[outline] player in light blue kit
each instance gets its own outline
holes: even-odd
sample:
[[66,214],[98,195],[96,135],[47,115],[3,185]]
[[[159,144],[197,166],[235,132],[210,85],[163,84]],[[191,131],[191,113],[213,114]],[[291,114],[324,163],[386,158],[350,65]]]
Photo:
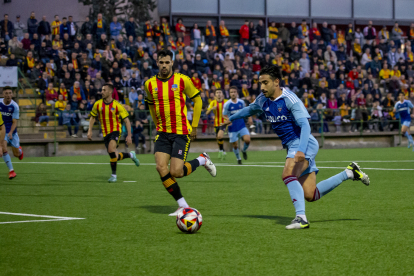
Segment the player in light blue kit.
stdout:
[[300,229],[309,228],[309,223],[305,214],[305,199],[308,201],[316,201],[331,191],[343,182],[349,179],[359,180],[368,186],[370,182],[368,176],[362,172],[357,164],[353,162],[342,172],[326,180],[319,182],[316,186],[316,175],[319,170],[316,166],[315,160],[319,147],[317,140],[311,134],[311,130],[308,120],[310,117],[306,109],[300,99],[292,92],[288,89],[279,86],[282,76],[278,67],[274,66],[269,66],[261,69],[259,80],[262,92],[252,104],[231,116],[222,125],[227,125],[238,119],[251,116],[259,113],[264,112],[268,121],[272,122],[272,127],[282,141],[283,147],[287,149],[287,154],[285,166],[282,174],[282,178],[288,189],[293,204],[296,211],[296,217],[285,229]]
[[17,133],[17,121],[19,118],[19,107],[17,103],[12,100],[13,91],[11,87],[3,87],[3,99],[0,99],[0,112],[2,115],[6,131],[5,139],[2,142],[3,158],[9,170],[9,179],[13,179],[17,175],[14,171],[10,156],[7,150],[7,146],[11,146],[14,156],[19,158],[21,161],[23,158],[23,152],[20,143],[19,137]]
[[405,97],[404,93],[400,92],[398,98],[399,101],[395,104],[394,111],[400,117],[401,121],[401,130],[402,134],[406,136],[408,140],[408,147],[409,149],[412,145],[413,147],[413,152],[414,150],[414,143],[413,138],[410,134],[409,130],[411,122],[411,117],[414,116],[413,114],[412,116],[409,109],[413,110],[414,106],[413,105],[410,101],[406,100],[405,101]]
[[[244,119],[233,120],[231,125],[228,126],[229,138],[230,142],[233,146],[233,151],[235,154],[238,161],[238,164],[242,164],[238,147],[238,139],[242,138],[244,142],[243,151],[242,149],[243,158],[247,161],[247,153],[246,151],[249,146],[250,142],[250,134],[248,130],[245,125]],[[230,96],[230,100],[225,103],[223,107],[223,115],[228,116],[235,114],[238,111],[245,107],[244,101],[238,98],[238,91],[237,87],[233,86],[229,89]]]

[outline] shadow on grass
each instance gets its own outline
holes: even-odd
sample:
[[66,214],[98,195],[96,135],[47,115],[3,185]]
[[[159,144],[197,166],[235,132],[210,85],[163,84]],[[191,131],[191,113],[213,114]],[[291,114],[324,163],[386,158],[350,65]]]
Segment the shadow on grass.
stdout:
[[328,222],[343,221],[360,221],[363,219],[333,219],[331,220],[326,220],[312,221],[310,222],[319,223]]
[[[292,221],[293,217],[277,216],[257,215],[215,215],[218,216],[225,216],[223,217],[233,216],[250,218],[263,219],[273,220],[277,223],[275,224],[285,225],[289,224]],[[311,220],[311,223],[322,223],[326,222],[345,221],[359,221],[363,219],[333,219],[331,220],[323,220],[315,221]]]
[[156,206],[148,205],[146,206],[139,206],[138,208],[146,209],[149,212],[159,214],[169,214],[175,212],[177,208],[177,206]]

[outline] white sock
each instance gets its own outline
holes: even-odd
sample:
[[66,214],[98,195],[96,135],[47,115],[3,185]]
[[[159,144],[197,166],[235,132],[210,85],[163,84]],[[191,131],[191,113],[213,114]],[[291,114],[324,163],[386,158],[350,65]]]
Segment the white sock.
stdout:
[[22,153],[22,149],[19,148],[19,157]]
[[133,156],[131,152],[129,154],[131,159],[132,157],[133,159]]
[[345,169],[345,171],[349,179],[353,179],[354,177],[354,175],[352,171],[348,169]]
[[112,174],[111,176],[116,178],[118,176],[116,174]]
[[223,152],[223,150],[219,150],[219,152]]
[[302,218],[303,220],[307,222],[307,220],[306,215],[297,215],[297,216]]
[[201,156],[200,156],[196,158],[199,162],[200,166],[204,166],[206,162],[206,158]]
[[179,206],[180,207],[185,208],[189,207],[189,206],[185,200],[183,196],[182,198],[178,199],[177,202]]

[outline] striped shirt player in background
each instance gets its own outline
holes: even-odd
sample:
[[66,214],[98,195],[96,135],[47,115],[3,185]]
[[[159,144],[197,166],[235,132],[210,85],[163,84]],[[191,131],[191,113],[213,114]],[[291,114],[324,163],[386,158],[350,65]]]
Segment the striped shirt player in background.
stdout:
[[288,189],[296,212],[296,217],[285,229],[300,229],[309,228],[309,223],[305,214],[305,199],[311,202],[319,199],[348,179],[361,180],[365,185],[369,185],[369,177],[362,172],[357,164],[353,162],[342,172],[326,180],[319,182],[316,186],[316,175],[319,170],[316,166],[315,159],[319,149],[319,145],[317,141],[311,134],[311,130],[308,120],[310,117],[305,107],[300,99],[290,90],[279,86],[282,76],[279,67],[273,66],[269,66],[261,69],[259,80],[262,92],[253,103],[231,116],[223,125],[227,125],[236,120],[256,114],[264,112],[268,121],[272,122],[272,127],[280,138],[283,146],[287,151],[287,155],[284,169],[282,174],[282,178]]
[[[152,77],[145,82],[144,87],[146,95],[145,100],[148,103],[152,119],[156,125],[157,131],[154,147],[156,167],[164,186],[177,202],[179,206],[176,212],[169,215],[174,217],[182,208],[189,207],[181,193],[180,188],[175,179],[190,175],[199,166],[204,166],[212,176],[216,176],[216,170],[207,153],[203,153],[197,158],[188,162],[186,160],[190,145],[190,142],[196,138],[197,128],[200,118],[202,106],[202,102],[199,91],[195,88],[190,78],[184,75],[177,73],[173,73],[173,55],[171,51],[167,50],[162,50],[158,52],[157,63],[160,70],[158,75]],[[194,102],[194,110],[192,126],[187,119],[186,95]],[[167,167],[170,162],[170,168]]]
[[414,117],[414,112],[412,116],[410,110],[414,111],[413,106],[413,104],[409,101],[405,99],[405,96],[403,92],[400,92],[398,96],[398,100],[399,100],[395,105],[394,110],[395,114],[401,119],[401,131],[403,135],[407,137],[408,141],[408,147],[409,149],[412,145],[413,147],[413,152],[414,150],[414,142],[409,130],[411,122],[411,117]]
[[130,157],[134,163],[139,167],[139,161],[136,156],[134,151],[121,153],[123,152],[118,153],[117,150],[119,143],[122,127],[121,118],[125,123],[128,134],[126,140],[127,145],[131,144],[131,127],[127,112],[123,106],[117,101],[112,98],[114,88],[112,84],[105,84],[102,88],[102,99],[97,101],[94,105],[90,113],[91,117],[89,122],[88,139],[92,141],[92,129],[97,116],[101,124],[102,131],[104,138],[104,142],[110,157],[110,162],[112,174],[108,181],[109,182],[117,182],[117,177],[116,173],[117,165],[117,161],[119,161]]
[[223,93],[221,89],[217,89],[215,92],[215,98],[210,104],[206,113],[206,115],[210,114],[212,110],[214,113],[214,125],[216,133],[217,142],[219,147],[219,153],[218,157],[223,160],[225,159],[226,153],[224,150],[224,140],[223,138],[225,127],[221,126],[221,125],[224,121],[223,111],[223,107],[224,105],[227,101],[224,97]]
[[[239,152],[238,145],[238,139],[242,137],[244,144],[242,151],[243,157],[247,161],[247,153],[246,151],[250,144],[250,133],[246,127],[244,119],[239,119],[233,121],[231,125],[228,126],[229,138],[230,143],[232,143],[233,147],[233,151],[235,154],[239,164],[241,165],[242,163]],[[234,114],[239,110],[243,109],[246,106],[244,101],[238,98],[238,91],[237,87],[233,86],[229,90],[230,96],[230,100],[226,102],[223,108],[223,115],[227,117]]]
[[7,150],[7,146],[11,146],[14,156],[19,158],[19,160],[23,160],[23,151],[20,145],[20,140],[17,131],[17,122],[19,118],[19,107],[17,103],[12,100],[13,92],[12,88],[7,86],[3,88],[3,99],[0,99],[0,112],[2,115],[5,127],[5,137],[1,140],[3,153],[3,158],[9,170],[9,179],[13,179],[16,175],[13,168],[10,155]]

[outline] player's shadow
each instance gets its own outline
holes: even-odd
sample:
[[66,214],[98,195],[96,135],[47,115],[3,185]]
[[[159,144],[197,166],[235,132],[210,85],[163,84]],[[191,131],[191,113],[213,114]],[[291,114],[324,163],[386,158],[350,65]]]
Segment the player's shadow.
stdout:
[[359,221],[363,219],[332,219],[330,220],[325,220],[313,221],[313,220],[310,222],[319,223],[329,222],[344,221]]
[[276,223],[277,224],[285,225],[290,223],[292,221],[292,217],[279,216],[275,216],[257,215],[243,215],[242,217],[252,218],[263,219],[274,220]]
[[156,206],[148,205],[146,206],[139,206],[139,208],[145,209],[149,212],[159,214],[169,214],[175,212],[177,208],[177,206]]

